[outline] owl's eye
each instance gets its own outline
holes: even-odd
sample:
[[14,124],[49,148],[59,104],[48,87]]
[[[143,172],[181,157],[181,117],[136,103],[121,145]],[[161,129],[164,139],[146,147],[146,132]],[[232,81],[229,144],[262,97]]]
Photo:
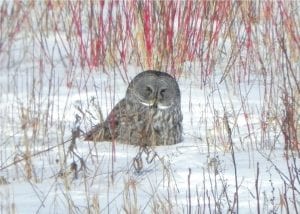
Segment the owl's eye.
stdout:
[[146,93],[147,95],[151,95],[153,92],[152,88],[148,86],[146,86]]
[[161,97],[164,97],[164,95],[167,89],[161,89],[160,92],[159,92]]

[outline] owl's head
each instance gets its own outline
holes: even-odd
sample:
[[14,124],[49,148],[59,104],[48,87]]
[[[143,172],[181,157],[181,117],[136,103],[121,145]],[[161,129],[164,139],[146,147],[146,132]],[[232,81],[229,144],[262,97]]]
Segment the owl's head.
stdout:
[[126,98],[132,101],[137,102],[141,104],[146,106],[153,107],[161,109],[167,109],[173,106],[180,106],[180,92],[179,87],[175,79],[167,73],[153,70],[149,70],[140,73],[131,81],[128,87],[126,94]]

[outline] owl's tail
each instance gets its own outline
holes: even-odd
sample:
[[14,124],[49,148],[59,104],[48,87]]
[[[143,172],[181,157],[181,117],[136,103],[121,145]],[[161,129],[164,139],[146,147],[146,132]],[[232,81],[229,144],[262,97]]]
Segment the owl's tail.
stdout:
[[103,123],[98,124],[91,129],[91,130],[86,133],[84,140],[87,141],[108,141],[112,139],[111,135],[110,130],[106,123],[105,122]]

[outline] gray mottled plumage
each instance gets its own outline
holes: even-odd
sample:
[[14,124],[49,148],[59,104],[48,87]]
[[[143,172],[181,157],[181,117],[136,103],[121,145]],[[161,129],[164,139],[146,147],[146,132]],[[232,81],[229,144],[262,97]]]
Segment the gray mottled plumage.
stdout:
[[181,104],[180,91],[176,80],[168,74],[163,72],[149,70],[138,74],[130,83],[127,89],[125,98],[120,101],[112,110],[105,121],[97,125],[90,131],[86,135],[85,140],[96,141],[102,141],[115,140],[118,142],[136,145],[147,145],[151,146],[160,145],[169,145],[179,143],[182,139],[182,121]]

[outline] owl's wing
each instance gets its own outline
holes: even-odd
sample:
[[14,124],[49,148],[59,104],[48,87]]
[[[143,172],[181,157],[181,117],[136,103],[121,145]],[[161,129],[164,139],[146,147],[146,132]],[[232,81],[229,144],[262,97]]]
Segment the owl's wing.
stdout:
[[104,141],[109,140],[111,139],[110,130],[109,132],[109,127],[107,127],[105,122],[98,124],[94,126],[91,130],[86,133],[84,140],[87,141]]
[[89,131],[87,133],[84,139],[86,141],[109,141],[118,137],[118,125],[120,122],[121,118],[124,113],[126,104],[125,99],[122,99],[112,110],[105,121],[102,123],[98,124],[95,126]]

